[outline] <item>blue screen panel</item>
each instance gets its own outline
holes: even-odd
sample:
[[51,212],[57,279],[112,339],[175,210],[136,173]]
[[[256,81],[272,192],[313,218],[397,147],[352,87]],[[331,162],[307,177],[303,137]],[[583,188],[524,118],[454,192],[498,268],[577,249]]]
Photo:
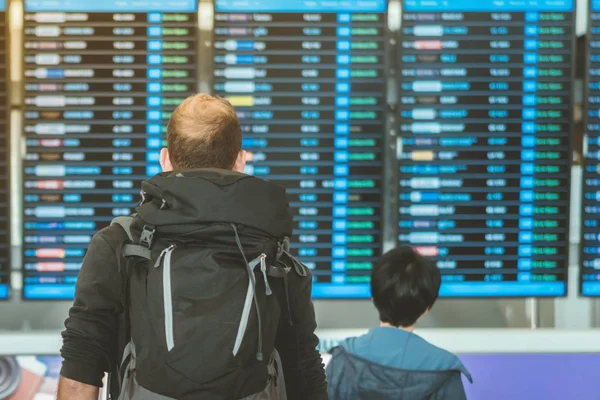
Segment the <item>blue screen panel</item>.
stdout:
[[0,0],[0,12],[2,12],[6,10],[6,0]]
[[399,184],[398,243],[413,245],[423,254],[434,258],[443,275],[441,297],[493,297],[560,296],[565,294],[568,236],[571,111],[571,88],[573,76],[572,52],[574,31],[573,3],[565,1],[419,1],[405,0],[400,53],[400,91],[398,157]]
[[237,109],[245,135],[244,148],[254,153],[247,172],[276,182],[287,188],[295,218],[295,226],[291,249],[314,273],[314,298],[363,298],[373,263],[380,254],[385,91],[385,36],[385,1],[263,1],[216,1],[215,38],[214,91],[229,100]]
[[[535,297],[562,296],[565,291],[565,286],[564,282],[555,282],[550,284],[542,283],[505,282],[501,283],[470,282],[468,283],[443,283],[439,293],[440,297],[456,298],[473,297],[491,298],[498,297]],[[337,298],[341,299],[346,298],[369,299],[371,298],[370,284],[349,285],[345,286],[330,284],[323,284],[317,285],[313,288],[313,296],[317,298]]]
[[405,11],[425,12],[428,11],[442,11],[446,12],[450,11],[467,12],[492,12],[496,11],[519,12],[540,11],[545,12],[558,11],[573,12],[574,8],[574,0],[527,0],[507,1],[485,0],[463,0],[459,1],[437,0],[405,0],[404,5]]
[[159,153],[164,144],[164,135],[171,113],[182,100],[196,92],[196,2],[187,0],[157,1],[88,0],[76,2],[27,1],[25,17],[25,115],[26,155],[24,163],[24,277],[23,294],[26,299],[72,300],[79,269],[91,237],[99,230],[107,226],[114,217],[131,214],[137,202],[141,181],[160,172]]
[[215,6],[217,11],[222,12],[281,12],[296,13],[319,12],[329,13],[352,12],[385,12],[387,7],[386,0],[288,0],[284,1],[276,0],[262,0],[258,1],[250,0],[216,0]]
[[584,137],[583,166],[583,195],[582,248],[581,289],[582,295],[600,297],[600,163],[600,40],[600,0],[591,0],[590,5],[590,14],[587,37],[588,37],[587,54],[588,68],[586,72],[587,76],[587,106],[585,118],[586,133]]
[[30,11],[67,12],[138,12],[142,13],[162,11],[165,12],[195,12],[197,8],[197,0],[95,0],[73,1],[37,0],[25,0],[25,10]]

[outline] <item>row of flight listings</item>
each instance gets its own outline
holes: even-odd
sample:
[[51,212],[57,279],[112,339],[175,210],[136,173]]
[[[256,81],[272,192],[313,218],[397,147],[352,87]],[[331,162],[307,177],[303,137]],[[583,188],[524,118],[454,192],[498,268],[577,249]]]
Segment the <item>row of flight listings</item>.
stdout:
[[[392,47],[385,0],[217,0],[214,8],[213,92],[229,99],[236,106],[245,133],[244,148],[254,153],[247,172],[286,186],[296,216],[293,250],[314,272],[314,298],[369,298],[369,271],[383,248],[382,232],[395,232],[397,243],[413,245],[436,261],[443,274],[442,297],[565,296],[568,237],[571,111],[573,78],[574,8],[573,0],[519,0],[508,2],[489,0],[404,0],[401,28]],[[9,298],[10,269],[22,271],[24,299],[71,299],[81,262],[92,235],[115,217],[133,212],[142,180],[159,172],[158,157],[169,115],[180,101],[197,90],[198,20],[197,0],[88,0],[81,2],[24,0],[24,115],[23,224],[21,265],[11,264],[9,251],[8,158],[0,158],[0,298]],[[582,294],[600,296],[600,162],[600,2],[591,3],[589,90],[584,188]],[[9,132],[6,120],[6,63],[0,64],[0,144],[5,151]],[[392,126],[385,126],[390,114],[385,90],[400,91]],[[390,66],[397,71],[398,88],[386,88]],[[1,0],[0,35],[6,33],[6,4]],[[6,38],[0,38],[0,60],[7,60]],[[393,210],[390,217],[382,218],[384,210]]]

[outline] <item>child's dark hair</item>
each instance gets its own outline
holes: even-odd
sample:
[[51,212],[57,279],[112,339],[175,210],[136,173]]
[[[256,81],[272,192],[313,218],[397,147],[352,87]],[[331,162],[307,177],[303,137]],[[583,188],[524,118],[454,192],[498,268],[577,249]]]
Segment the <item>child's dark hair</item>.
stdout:
[[433,306],[438,297],[441,281],[440,271],[434,263],[416,252],[413,248],[405,246],[390,251],[382,256],[373,269],[371,279],[372,297],[376,308],[378,309],[381,321],[397,327],[406,327],[414,325],[421,315]]

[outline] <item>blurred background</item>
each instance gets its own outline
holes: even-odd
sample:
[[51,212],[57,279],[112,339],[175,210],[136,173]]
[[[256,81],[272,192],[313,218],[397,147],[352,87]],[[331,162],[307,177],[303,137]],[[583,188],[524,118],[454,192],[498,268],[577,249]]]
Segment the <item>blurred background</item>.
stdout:
[[322,350],[326,352],[341,340],[378,324],[377,314],[369,299],[369,271],[378,254],[399,244],[409,244],[435,258],[445,277],[440,299],[418,329],[431,342],[460,354],[476,379],[469,398],[599,398],[589,374],[600,361],[600,301],[600,201],[598,161],[600,154],[600,2],[581,0],[499,1],[269,0],[85,0],[0,0],[0,146],[8,155],[0,161],[0,343],[0,399],[51,398],[60,366],[60,332],[72,301],[77,273],[91,235],[117,216],[133,212],[142,180],[159,172],[158,157],[170,113],[183,98],[198,91],[227,97],[237,109],[245,134],[244,147],[254,155],[247,172],[285,185],[297,220],[293,250],[315,272],[314,295]]

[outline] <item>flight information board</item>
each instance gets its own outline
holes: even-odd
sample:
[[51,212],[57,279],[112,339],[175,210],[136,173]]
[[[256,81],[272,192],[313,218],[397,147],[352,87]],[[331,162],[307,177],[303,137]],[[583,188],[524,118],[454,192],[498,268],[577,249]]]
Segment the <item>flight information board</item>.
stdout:
[[373,263],[380,253],[382,191],[385,88],[384,46],[386,1],[380,0],[308,1],[300,0],[217,0],[215,13],[214,66],[214,92],[230,100],[237,110],[244,129],[244,148],[254,154],[247,172],[268,179],[286,187],[295,217],[295,227],[292,250],[314,273],[313,297],[320,298],[369,297],[369,276]]
[[444,277],[440,296],[460,297],[562,296],[566,290],[567,238],[569,201],[572,57],[574,30],[574,6],[571,0],[519,0],[511,2],[488,0],[443,1],[439,0],[405,0],[401,42],[400,93],[399,186],[399,242],[414,245],[424,254],[434,257]]
[[8,298],[9,289],[10,271],[11,268],[10,261],[9,208],[9,154],[8,141],[9,133],[7,124],[8,114],[8,98],[7,51],[7,47],[6,0],[0,0],[0,112],[0,300]]
[[588,69],[587,90],[588,96],[586,114],[586,134],[584,140],[583,163],[583,199],[582,244],[581,293],[586,296],[600,296],[600,0],[590,0],[590,13],[588,29],[587,65]]
[[93,234],[117,216],[130,214],[137,200],[142,180],[159,172],[159,153],[170,114],[183,99],[196,91],[196,0],[92,0],[65,2],[45,0],[25,0],[25,116],[26,156],[24,167],[24,298],[29,299],[71,299],[74,294],[74,286],[84,253]]

